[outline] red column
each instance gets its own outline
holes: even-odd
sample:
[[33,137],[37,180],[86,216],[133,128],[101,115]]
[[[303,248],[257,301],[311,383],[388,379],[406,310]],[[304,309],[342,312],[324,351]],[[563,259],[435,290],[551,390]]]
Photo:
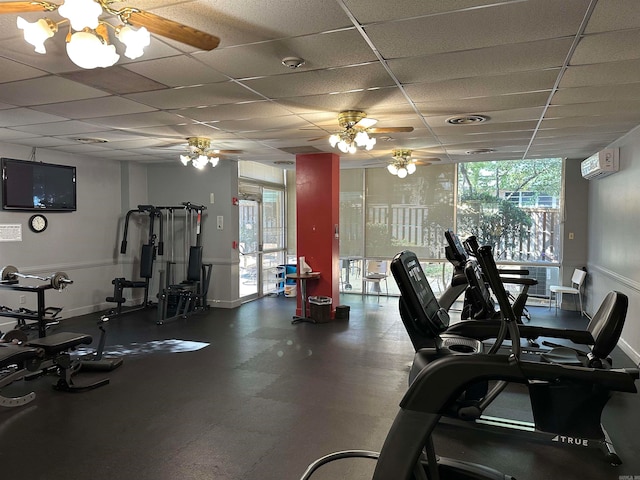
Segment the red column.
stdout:
[[[339,300],[339,236],[338,238],[340,192],[339,187],[339,156],[331,153],[318,153],[296,155],[296,200],[297,256],[304,256],[313,271],[321,272],[320,280],[308,280],[307,285],[307,296],[326,296],[332,298],[332,317]],[[300,296],[298,296],[298,314],[300,314]]]

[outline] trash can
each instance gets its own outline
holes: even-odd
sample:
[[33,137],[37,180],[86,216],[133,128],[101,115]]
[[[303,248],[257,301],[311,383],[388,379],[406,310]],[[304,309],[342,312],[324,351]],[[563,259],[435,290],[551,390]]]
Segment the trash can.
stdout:
[[332,298],[323,296],[311,296],[308,298],[310,307],[310,317],[317,323],[328,323],[331,319],[331,314]]
[[349,318],[350,306],[346,305],[340,305],[335,307],[335,314],[334,318],[337,320],[349,320]]

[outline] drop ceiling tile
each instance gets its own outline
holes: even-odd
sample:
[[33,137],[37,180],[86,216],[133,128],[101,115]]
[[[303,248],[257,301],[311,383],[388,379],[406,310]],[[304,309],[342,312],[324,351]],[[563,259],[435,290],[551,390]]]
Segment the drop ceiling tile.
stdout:
[[570,65],[585,65],[599,63],[605,63],[636,59],[640,58],[640,51],[637,47],[640,43],[640,29],[636,29],[631,30],[617,31],[591,35],[582,38],[578,44],[574,53],[571,58]]
[[[542,115],[544,111],[544,107],[536,107],[534,108],[512,109],[506,110],[482,112],[483,114],[489,117],[487,123],[494,123],[517,122],[534,120],[538,120]],[[425,118],[430,125],[445,125],[449,115],[443,116],[431,116]]]
[[247,89],[233,82],[225,82],[212,84],[195,86],[184,88],[174,88],[167,90],[149,92],[127,95],[127,98],[160,109],[172,109],[235,103],[259,100],[263,98]]
[[570,66],[566,71],[559,85],[560,88],[592,86],[605,85],[615,85],[637,83],[640,76],[640,59],[591,65],[586,65]]
[[46,130],[47,134],[52,136],[65,135],[69,135],[85,133],[90,133],[100,131],[102,127],[74,120],[69,121],[53,122],[47,123],[43,128],[43,124],[32,125],[28,125],[17,127],[13,127],[17,130],[29,133],[37,134],[42,132],[44,127]]
[[491,77],[487,76],[432,83],[413,84],[405,86],[405,90],[414,102],[424,102],[437,100],[482,97],[491,97],[500,95],[533,92],[550,91],[553,87],[560,70],[555,68],[541,71],[516,73]]
[[617,85],[613,88],[606,86],[592,86],[560,89],[553,95],[551,105],[565,105],[578,103],[601,102],[605,102],[609,101],[616,102],[623,100],[636,100],[640,98],[640,83],[631,83],[629,84]]
[[521,121],[523,122],[499,123],[490,123],[474,125],[445,125],[432,127],[432,129],[436,135],[455,135],[459,132],[461,135],[466,134],[481,133],[504,132],[519,132],[531,130],[535,128],[537,124],[537,121]]
[[291,115],[283,116],[263,118],[235,120],[223,120],[216,123],[216,127],[226,131],[245,132],[259,131],[264,130],[277,128],[282,129],[303,128],[312,126],[311,124],[297,116]]
[[116,128],[140,128],[153,126],[166,125],[188,124],[193,122],[174,113],[159,111],[152,111],[143,113],[135,113],[124,115],[117,115],[93,118],[86,119],[86,122],[103,128],[106,126]]
[[183,109],[174,111],[184,117],[197,121],[209,122],[225,120],[237,120],[287,115],[293,112],[275,102],[264,100],[258,101],[238,104],[219,105],[196,108]]
[[393,81],[384,68],[378,63],[326,70],[303,72],[298,72],[290,74],[245,80],[243,83],[266,97],[274,99],[296,97],[317,94],[328,94],[334,92],[346,92],[374,87],[387,87],[393,85]]
[[393,59],[389,61],[389,66],[402,84],[419,83],[431,83],[447,80],[519,72],[524,72],[548,68],[561,67],[572,44],[572,38],[561,38],[518,44],[505,45],[457,52]]
[[[367,62],[376,61],[376,57],[359,33],[355,29],[283,39],[275,41],[252,44],[229,48],[218,49],[198,55],[197,59],[233,78],[243,78],[283,74],[357,64]],[[284,57],[300,57],[305,60],[305,64],[298,69],[290,69],[280,63]]]
[[388,0],[345,0],[346,5],[360,23],[369,23],[425,16],[435,16],[450,12],[460,11],[468,9],[476,9],[483,6],[493,6],[503,3],[508,3],[513,0],[448,0],[444,2],[441,0],[427,0],[408,2],[398,2],[394,3],[393,8],[389,8],[389,4]]
[[99,90],[79,84],[78,83],[55,76],[46,76],[3,84],[0,90],[0,101],[18,106],[30,106],[63,102],[85,99],[101,97],[108,95],[108,94]]
[[111,96],[92,99],[72,101],[61,103],[42,105],[33,109],[46,113],[64,116],[70,119],[81,119],[94,118],[98,115],[105,116],[121,115],[131,113],[135,113],[146,112],[154,110],[153,108],[121,97]]
[[577,117],[595,115],[600,115],[613,114],[617,113],[622,114],[628,113],[633,114],[640,111],[640,100],[632,101],[607,102],[594,102],[579,104],[553,106],[555,105],[550,106],[544,117],[550,119],[556,118]]
[[378,105],[389,104],[407,106],[407,100],[398,89],[389,87],[378,89],[344,93],[339,95],[327,94],[312,95],[278,99],[279,104],[298,113],[333,112],[337,115],[340,111],[352,109],[365,111]]
[[196,58],[185,56],[175,56],[171,57],[137,62],[126,65],[126,69],[149,78],[155,81],[171,87],[195,85],[222,82],[227,80],[226,76],[212,69],[201,61],[202,55]]
[[4,141],[8,142],[15,141],[19,141],[20,143],[24,140],[30,138],[36,138],[39,136],[30,133],[18,131],[10,128],[0,128],[0,141]]
[[0,84],[10,82],[21,80],[25,80],[47,75],[46,72],[11,60],[9,59],[0,57]]
[[585,33],[590,34],[590,33],[630,29],[638,28],[640,24],[640,2],[632,0],[599,0],[588,23]]
[[[68,119],[63,117],[44,113],[28,108],[14,108],[0,111],[0,127],[13,127],[25,125],[29,125],[63,121]],[[46,125],[44,128],[46,131]]]
[[416,103],[417,107],[423,116],[434,115],[442,115],[479,114],[489,111],[500,110],[506,110],[514,108],[525,108],[536,107],[545,105],[550,95],[550,91],[541,91],[543,92],[522,93],[515,95],[504,95],[475,98],[446,99],[442,100],[430,101]]
[[[383,57],[387,59],[465,50],[541,40],[575,35],[585,14],[589,0],[538,0],[534,2],[518,2],[499,5],[491,8],[484,8],[396,22],[389,22],[367,26],[366,32]],[[536,18],[536,27],[531,29],[531,18]]]

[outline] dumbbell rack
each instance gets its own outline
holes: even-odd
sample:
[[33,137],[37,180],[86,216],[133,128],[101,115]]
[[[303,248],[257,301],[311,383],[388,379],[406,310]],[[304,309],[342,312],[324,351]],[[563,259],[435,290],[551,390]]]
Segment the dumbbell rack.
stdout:
[[51,284],[46,284],[34,286],[19,284],[18,280],[9,280],[0,282],[0,288],[23,292],[27,292],[36,293],[37,297],[37,308],[36,313],[19,312],[11,311],[0,311],[0,317],[16,318],[18,320],[27,320],[36,321],[38,325],[38,335],[40,339],[46,337],[46,329],[47,323],[46,318],[45,295],[45,291],[53,288]]

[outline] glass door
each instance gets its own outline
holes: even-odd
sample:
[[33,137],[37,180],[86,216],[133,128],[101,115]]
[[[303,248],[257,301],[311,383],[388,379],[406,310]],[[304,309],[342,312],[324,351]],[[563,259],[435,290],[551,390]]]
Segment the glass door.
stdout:
[[261,213],[260,202],[254,199],[250,200],[244,199],[239,200],[239,275],[239,296],[244,301],[252,300],[260,296],[260,271],[262,246],[261,243]]
[[284,276],[285,245],[284,210],[284,190],[262,187],[259,195],[254,193],[239,201],[239,246],[240,250],[239,287],[240,298],[243,302],[253,300],[269,294],[279,294],[284,292],[285,281]]

